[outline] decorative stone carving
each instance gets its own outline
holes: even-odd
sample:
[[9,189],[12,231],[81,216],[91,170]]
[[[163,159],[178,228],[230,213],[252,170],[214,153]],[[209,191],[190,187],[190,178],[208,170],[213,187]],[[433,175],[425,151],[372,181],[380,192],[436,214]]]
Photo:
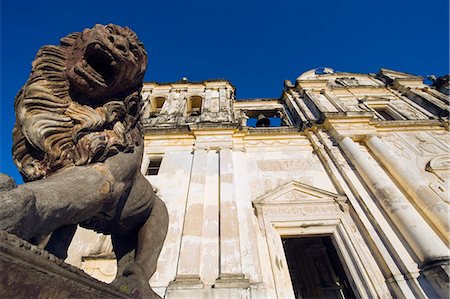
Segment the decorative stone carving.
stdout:
[[[44,178],[60,169],[75,165],[85,165],[90,163],[103,161],[108,157],[120,151],[128,152],[142,140],[139,118],[139,111],[142,105],[139,94],[146,66],[146,52],[131,30],[113,26],[97,27],[82,33],[75,33],[62,38],[60,46],[45,46],[40,49],[33,64],[32,72],[28,81],[16,97],[16,111],[17,119],[13,134],[14,141],[13,152],[14,160],[26,181]],[[114,44],[108,40],[108,36],[116,36],[114,42],[117,47],[127,47],[126,52],[114,48]]]
[[448,203],[450,202],[449,182],[450,180],[450,158],[448,154],[440,155],[435,157],[428,162],[426,166],[426,170],[435,174],[438,177],[430,184],[430,188],[443,200]]
[[345,197],[316,187],[293,180],[266,194],[253,201],[253,205],[263,205],[269,207],[282,204],[291,203],[306,205],[322,203],[327,204],[340,204],[346,201]]
[[395,152],[397,154],[401,156],[407,160],[411,160],[412,158],[407,147],[402,139],[400,139],[398,135],[395,133],[394,133],[384,136],[383,135],[383,140],[392,145]]
[[430,155],[434,155],[438,154],[442,152],[442,149],[437,145],[433,143],[425,136],[423,134],[417,133],[416,135],[415,133],[416,142],[418,141],[417,145],[417,149],[421,154]]
[[270,216],[281,217],[279,216],[287,217],[291,218],[292,217],[296,218],[314,215],[338,215],[340,209],[333,205],[303,205],[299,206],[286,206],[270,208],[265,211],[265,215]]
[[285,171],[306,170],[318,170],[319,168],[315,165],[313,161],[305,159],[306,160],[261,160],[256,162],[258,168],[262,171]]
[[450,172],[450,157],[447,155],[439,155],[441,156],[437,156],[430,160],[426,167],[426,170],[432,172],[436,173],[443,172]]
[[424,119],[428,119],[425,115],[402,100],[393,100],[395,101],[391,101],[391,105],[393,105],[396,109],[396,111],[400,113],[410,120]]
[[13,152],[14,160],[27,183],[0,193],[0,228],[16,235],[34,244],[40,243],[51,233],[51,237],[45,248],[60,258],[65,258],[68,246],[78,225],[111,235],[118,262],[118,274],[113,284],[136,297],[154,298],[159,297],[150,289],[148,281],[156,269],[156,261],[167,231],[168,217],[164,203],[154,194],[152,187],[140,172],[143,149],[143,138],[140,117],[142,102],[140,93],[147,62],[147,53],[135,33],[128,28],[111,25],[101,25],[62,37],[60,46],[44,46],[38,51],[29,79],[15,98],[16,122],[13,134],[14,139]]
[[440,155],[435,157],[428,162],[426,166],[426,170],[433,173],[438,177],[430,184],[430,188],[443,200],[448,203],[450,203],[449,181],[450,181],[450,158],[448,154],[443,154],[445,155]]
[[432,132],[431,134],[435,140],[436,139],[441,145],[445,146],[446,150],[446,152],[450,152],[450,133],[447,131],[443,131],[445,132]]
[[339,84],[343,86],[358,86],[358,81],[357,79],[352,77],[353,78],[347,77],[340,77],[342,78],[338,78],[334,81],[338,84]]
[[309,146],[308,142],[304,139],[278,139],[266,140],[263,139],[259,140],[250,140],[246,141],[246,145],[251,146]]

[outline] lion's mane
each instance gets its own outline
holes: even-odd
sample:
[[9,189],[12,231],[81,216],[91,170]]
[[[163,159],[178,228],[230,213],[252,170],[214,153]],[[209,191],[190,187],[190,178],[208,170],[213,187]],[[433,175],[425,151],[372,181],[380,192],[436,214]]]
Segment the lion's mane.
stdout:
[[[44,46],[38,52],[32,65],[32,69],[29,79],[16,96],[15,101],[16,122],[13,132],[13,158],[25,181],[31,181],[44,178],[66,167],[104,161],[108,157],[117,153],[131,151],[142,142],[142,127],[140,119],[140,112],[142,105],[140,91],[142,87],[143,72],[141,77],[135,80],[140,83],[133,86],[127,86],[126,91],[115,98],[101,100],[99,104],[94,105],[73,99],[70,92],[70,84],[65,73],[66,63],[68,57],[81,41],[81,32],[69,34],[61,40],[60,46]],[[122,35],[138,40],[136,36],[130,29],[119,27]]]

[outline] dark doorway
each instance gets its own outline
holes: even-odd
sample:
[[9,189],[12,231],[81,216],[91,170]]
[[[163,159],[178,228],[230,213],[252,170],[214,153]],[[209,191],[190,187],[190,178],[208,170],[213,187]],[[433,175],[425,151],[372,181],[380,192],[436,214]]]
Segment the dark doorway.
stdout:
[[330,237],[304,237],[302,238],[283,238],[283,245],[296,298],[355,298],[355,295],[351,287],[335,248]]

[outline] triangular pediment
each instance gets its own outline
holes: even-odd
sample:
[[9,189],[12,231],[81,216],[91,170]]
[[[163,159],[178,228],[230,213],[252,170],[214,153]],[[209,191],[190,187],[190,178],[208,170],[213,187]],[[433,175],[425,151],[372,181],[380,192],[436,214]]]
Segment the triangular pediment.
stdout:
[[345,200],[344,196],[325,190],[306,184],[296,181],[292,181],[260,197],[252,202],[256,205],[272,204],[295,203],[333,201],[343,201]]

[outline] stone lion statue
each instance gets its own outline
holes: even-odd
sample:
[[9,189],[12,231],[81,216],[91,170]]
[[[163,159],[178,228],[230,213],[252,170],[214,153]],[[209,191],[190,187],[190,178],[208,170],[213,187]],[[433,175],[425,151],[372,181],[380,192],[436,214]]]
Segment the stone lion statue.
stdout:
[[60,258],[67,257],[67,249],[78,225],[111,235],[118,264],[118,272],[113,284],[137,297],[150,298],[160,298],[150,289],[148,281],[156,270],[156,263],[167,231],[168,217],[165,205],[155,194],[152,187],[140,172],[143,153],[143,136],[140,116],[142,101],[140,93],[147,62],[147,53],[135,33],[128,28],[109,24],[105,26],[101,25],[63,37],[59,46],[44,46],[38,51],[29,79],[17,95],[15,101],[16,122],[13,133],[13,158],[26,183],[17,187],[12,182],[0,187],[0,228],[16,235],[34,244],[49,240],[45,248]]

